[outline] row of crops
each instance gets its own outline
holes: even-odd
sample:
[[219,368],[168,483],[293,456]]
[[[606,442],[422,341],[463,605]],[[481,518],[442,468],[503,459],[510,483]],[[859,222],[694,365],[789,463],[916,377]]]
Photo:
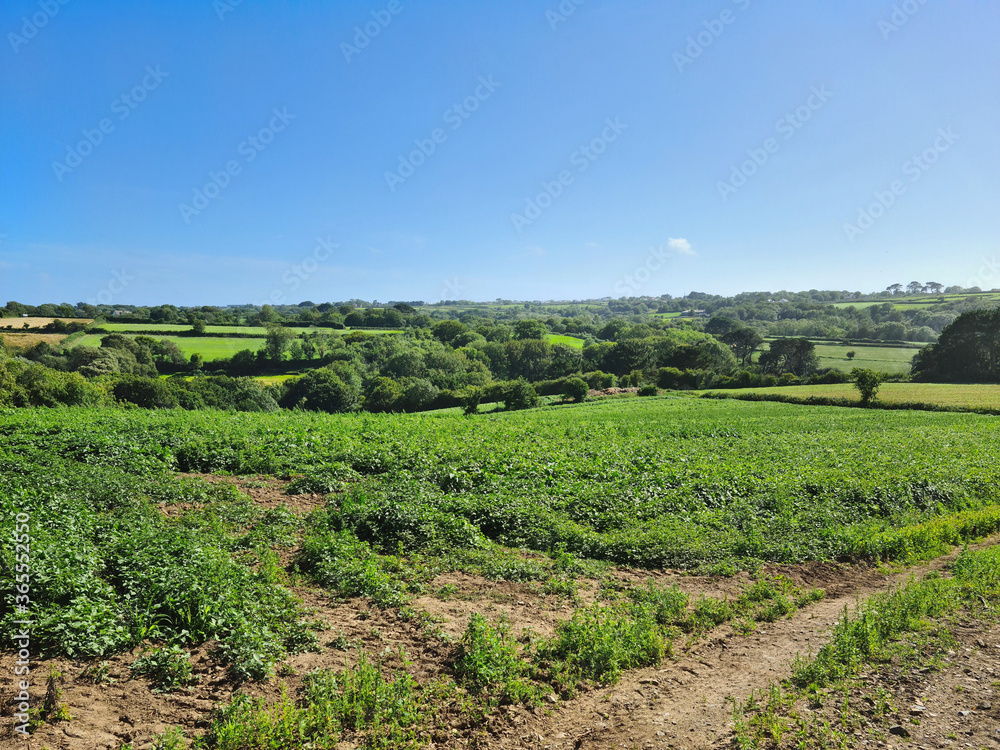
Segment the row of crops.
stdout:
[[[441,571],[460,569],[495,578],[544,581],[561,572],[585,573],[609,564],[729,573],[767,561],[786,562],[854,556],[893,558],[934,551],[1000,528],[1000,513],[993,505],[1000,482],[996,418],[965,414],[889,412],[666,397],[622,400],[472,417],[449,413],[382,415],[247,414],[161,411],[13,410],[0,411],[0,505],[4,538],[10,538],[17,514],[31,518],[31,592],[36,646],[73,655],[111,654],[153,638],[199,642],[215,638],[239,677],[263,677],[284,654],[315,646],[315,638],[286,588],[276,548],[294,548],[294,567],[341,596],[364,595],[385,606],[396,606]],[[326,503],[304,520],[282,506],[265,511],[229,485],[212,484],[177,472],[293,477],[287,491],[327,493]],[[0,617],[7,631],[15,619],[15,549],[7,544],[0,555]],[[520,548],[547,554],[526,557]]]

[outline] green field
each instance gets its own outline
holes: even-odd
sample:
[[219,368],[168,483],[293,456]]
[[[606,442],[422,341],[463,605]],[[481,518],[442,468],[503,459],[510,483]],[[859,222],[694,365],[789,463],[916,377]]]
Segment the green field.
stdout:
[[[1000,409],[1000,385],[984,384],[891,383],[884,383],[879,387],[878,400],[888,403],[923,403],[946,407],[994,409]],[[751,393],[770,394],[803,398],[813,397],[832,398],[843,398],[860,402],[858,393],[853,384],[839,384],[737,389],[718,391],[723,394],[740,395]]]
[[978,294],[942,294],[938,295],[924,294],[912,296],[897,296],[881,300],[850,302],[840,302],[830,303],[831,306],[841,308],[852,307],[863,309],[876,305],[890,303],[898,309],[929,309],[947,303],[970,299],[983,304],[994,303],[1000,301],[1000,294],[986,292]]
[[545,340],[552,344],[561,344],[582,349],[584,345],[584,340],[573,336],[556,334],[545,334]]
[[[16,518],[30,536],[33,667],[43,674],[73,659],[74,678],[62,687],[77,733],[93,720],[76,708],[86,701],[121,702],[122,691],[142,691],[142,701],[206,750],[243,750],[256,747],[427,747],[438,727],[460,728],[462,738],[484,735],[498,703],[558,711],[578,694],[613,685],[628,669],[653,668],[704,638],[732,637],[810,608],[824,593],[761,565],[840,559],[910,561],[1000,530],[1000,422],[972,414],[825,408],[668,396],[597,402],[471,417],[442,412],[411,415],[279,413],[77,408],[0,410],[0,536],[12,538]],[[0,629],[8,642],[23,614],[13,607],[13,546],[0,555],[6,597],[0,597]],[[663,566],[724,576],[750,570],[712,597],[697,593],[716,578],[651,578]],[[99,729],[150,739],[149,730],[101,715]],[[35,739],[58,747],[60,719],[39,720]],[[169,691],[181,691],[181,714]]]
[[[891,347],[853,346],[822,343],[816,345],[816,353],[820,359],[820,368],[832,368],[848,372],[855,367],[866,368],[889,374],[902,374],[909,373],[911,360],[918,350],[913,348]],[[847,351],[855,351],[854,359],[848,359]]]
[[[157,333],[183,333],[192,331],[192,326],[180,324],[148,324],[104,323],[99,327],[110,332],[140,332],[152,334]],[[311,333],[344,335],[356,331],[372,334],[381,334],[400,333],[400,330],[386,329],[336,329],[313,326],[307,327],[290,325],[287,329],[297,334]],[[210,334],[232,335],[232,334],[265,336],[268,332],[264,326],[229,326],[207,325],[205,331]]]
[[264,385],[272,385],[281,383],[300,376],[292,374],[285,374],[283,375],[260,376],[253,378]]
[[[197,352],[207,361],[223,358],[228,358],[239,351],[246,349],[256,351],[264,347],[265,338],[254,338],[246,337],[234,338],[203,336],[196,337],[182,336],[164,336],[158,335],[154,338],[175,342],[186,358]],[[73,346],[86,346],[99,347],[104,334],[89,334],[74,342]]]
[[[817,342],[815,351],[819,358],[819,368],[830,368],[847,372],[856,367],[872,369],[887,374],[906,374],[910,372],[910,362],[919,349],[914,347],[851,345]],[[848,351],[855,351],[853,360],[847,357]],[[766,341],[761,348],[766,351],[768,345]],[[755,360],[759,357],[759,353],[755,355]]]

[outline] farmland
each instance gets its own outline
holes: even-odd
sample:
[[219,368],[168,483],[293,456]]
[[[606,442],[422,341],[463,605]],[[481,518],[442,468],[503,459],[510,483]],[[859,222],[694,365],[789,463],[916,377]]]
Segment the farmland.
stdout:
[[[156,339],[169,340],[176,344],[187,358],[192,354],[197,353],[207,360],[229,357],[241,350],[257,351],[263,347],[265,342],[265,338],[237,337],[232,338],[208,336],[167,336],[155,336]],[[74,346],[88,346],[99,347],[104,334],[88,334],[75,341]]]
[[561,344],[577,348],[582,349],[584,345],[584,340],[574,336],[554,334],[548,334],[544,339],[551,344]]
[[41,342],[47,343],[53,346],[57,346],[66,338],[66,334],[30,333],[0,333],[0,339],[8,346],[18,348],[27,348],[35,345]]
[[[878,390],[878,401],[890,404],[928,404],[943,407],[1000,410],[1000,385],[986,384],[893,383],[883,383]],[[860,402],[859,393],[852,384],[831,384],[827,385],[785,386],[765,388],[728,389],[724,394],[733,397],[751,394],[786,396],[801,399],[812,397],[839,399]]]
[[[905,374],[910,372],[910,362],[919,349],[919,345],[878,346],[858,344],[848,344],[824,342],[816,342],[815,351],[818,358],[820,368],[830,368],[846,372],[856,367],[866,368],[888,374]],[[766,341],[760,349],[765,350],[769,347]],[[854,356],[850,359],[846,353],[854,351]]]
[[844,308],[853,306],[858,309],[863,309],[876,305],[889,303],[898,309],[930,309],[951,303],[969,301],[984,305],[1000,303],[1000,293],[990,292],[955,294],[925,294],[898,296],[877,300],[850,302],[839,302],[831,303],[832,307]]
[[[143,324],[121,323],[102,323],[99,328],[112,332],[134,332],[149,335],[162,334],[167,335],[188,333],[192,332],[192,326],[181,324]],[[267,333],[267,328],[260,326],[235,326],[207,325],[204,333],[222,336],[231,335],[264,337]],[[354,331],[360,331],[370,334],[388,334],[399,333],[399,330],[385,329],[353,329],[349,328],[337,329],[323,327],[287,326],[288,330],[296,334],[313,333],[346,335]]]
[[[17,513],[31,518],[33,645],[67,677],[62,691],[72,719],[38,721],[37,738],[54,746],[67,725],[93,747],[111,733],[140,745],[173,726],[211,748],[333,746],[344,740],[371,747],[455,745],[517,746],[526,724],[571,748],[596,697],[647,691],[664,663],[677,675],[718,634],[804,627],[818,643],[841,610],[841,599],[893,583],[832,560],[881,560],[909,564],[1000,530],[996,420],[973,414],[865,411],[657,396],[464,417],[454,413],[329,415],[63,409],[0,411],[0,490],[5,538]],[[9,591],[0,613],[6,632],[16,617]],[[5,581],[13,579],[10,547],[0,557]],[[395,706],[371,714],[351,701]],[[597,746],[613,745],[611,729],[599,729]],[[45,684],[40,677],[32,697],[41,707]],[[550,720],[530,707],[541,703],[555,712]],[[159,719],[141,719],[151,703]],[[227,708],[209,717],[212,701]]]
[[[26,317],[4,318],[0,318],[0,328],[21,329],[25,327],[32,328],[41,328],[57,320],[57,318],[32,316],[24,316]],[[86,324],[92,323],[92,319],[86,318],[69,318],[64,320]]]

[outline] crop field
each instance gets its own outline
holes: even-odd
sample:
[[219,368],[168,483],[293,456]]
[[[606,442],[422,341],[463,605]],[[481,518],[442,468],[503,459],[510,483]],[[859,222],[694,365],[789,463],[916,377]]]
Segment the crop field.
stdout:
[[[0,411],[0,535],[27,534],[24,554],[5,544],[0,555],[0,622],[7,644],[26,612],[15,608],[14,563],[29,565],[32,665],[30,721],[39,747],[182,747],[180,736],[199,748],[470,747],[610,747],[635,741],[621,726],[628,716],[649,746],[675,744],[674,731],[701,748],[730,735],[731,699],[741,700],[746,722],[759,721],[752,699],[799,648],[820,644],[855,597],[893,588],[896,579],[866,563],[913,564],[1000,531],[1000,422],[973,414],[869,411],[665,396],[487,414],[339,415],[63,409]],[[777,661],[742,659],[765,632],[789,635]],[[989,602],[1000,593],[977,589],[970,603]],[[12,670],[16,654],[5,649],[0,664]],[[995,558],[961,564],[996,567]]]
[[[0,318],[0,328],[22,329],[26,324],[31,328],[35,328],[44,327],[58,318],[44,317],[30,317],[23,317]],[[65,322],[74,322],[86,324],[92,322],[92,319],[80,318],[61,318]]]
[[281,375],[260,376],[253,378],[257,381],[266,385],[272,385],[284,382],[291,379],[298,377],[298,375],[292,374],[283,374]]
[[[916,403],[972,409],[1000,409],[1000,385],[986,384],[893,383],[883,383],[878,390],[878,400],[891,404]],[[851,383],[841,384],[794,386],[783,386],[767,388],[752,388],[728,390],[721,393],[737,396],[753,393],[778,395],[804,399],[811,397],[832,398],[860,401],[859,393]]]
[[66,334],[28,333],[0,333],[0,337],[6,345],[19,348],[25,348],[33,346],[41,342],[46,342],[53,346],[57,346],[66,338]]
[[545,340],[552,344],[561,344],[582,349],[584,344],[584,340],[574,336],[555,334],[545,334]]

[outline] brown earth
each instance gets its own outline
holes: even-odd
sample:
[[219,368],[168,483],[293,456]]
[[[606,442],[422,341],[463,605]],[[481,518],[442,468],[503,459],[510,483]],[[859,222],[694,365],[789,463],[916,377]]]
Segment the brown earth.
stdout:
[[[293,697],[307,672],[318,667],[340,669],[354,662],[360,649],[381,658],[387,668],[401,667],[400,648],[406,653],[407,667],[421,683],[447,674],[454,646],[474,612],[510,619],[515,635],[526,627],[538,635],[550,635],[560,620],[570,617],[573,608],[565,598],[544,594],[538,585],[491,581],[455,571],[438,576],[413,603],[413,610],[425,613],[424,623],[373,607],[365,600],[338,602],[317,587],[292,587],[309,613],[327,627],[318,634],[322,651],[289,656],[270,681],[240,686],[230,679],[210,642],[191,651],[199,684],[171,694],[153,693],[146,678],[132,678],[129,666],[142,650],[106,659],[112,683],[96,685],[80,674],[89,662],[60,658],[32,662],[31,704],[42,706],[46,676],[52,668],[62,673],[61,698],[72,719],[41,726],[29,740],[13,735],[7,686],[3,689],[5,718],[0,734],[0,749],[117,750],[128,741],[137,749],[148,745],[153,734],[180,725],[189,739],[205,732],[212,707],[230,700],[236,690],[275,699],[285,685]],[[823,588],[827,597],[780,621],[762,624],[747,636],[723,625],[696,642],[675,641],[674,656],[656,667],[627,672],[616,686],[589,689],[572,698],[538,708],[502,707],[475,739],[465,728],[449,736],[438,734],[428,747],[551,748],[719,748],[732,746],[731,700],[742,701],[788,675],[795,655],[813,653],[825,642],[834,623],[862,598],[897,586],[910,576],[947,568],[954,554],[899,572],[868,565],[816,564],[768,567],[768,572],[785,574],[801,586]],[[889,735],[875,741],[856,737],[859,747],[915,747],[1000,747],[1000,716],[994,679],[1000,634],[996,628],[984,633],[970,627],[958,631],[955,654],[939,672],[926,672],[919,681],[894,682],[901,711],[919,698],[928,710],[919,726],[908,724],[910,740]],[[745,574],[725,579],[619,568],[610,574],[621,582],[642,583],[650,576],[665,584],[676,583],[687,593],[731,597],[749,581]],[[267,508],[284,503],[301,514],[320,504],[322,497],[283,495],[285,482],[265,477],[199,477],[233,483]],[[0,654],[0,670],[13,688],[14,654]],[[596,583],[581,581],[581,598],[591,602],[596,595]]]

